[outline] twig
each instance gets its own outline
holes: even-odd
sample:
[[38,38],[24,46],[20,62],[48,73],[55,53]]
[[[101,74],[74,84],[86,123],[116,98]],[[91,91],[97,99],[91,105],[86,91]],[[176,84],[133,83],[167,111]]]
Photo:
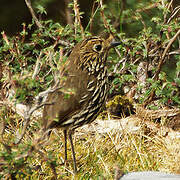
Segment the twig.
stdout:
[[98,7],[95,11],[95,6],[96,2],[93,2],[93,6],[92,7],[90,21],[89,19],[88,25],[87,25],[85,30],[87,30],[87,29],[90,25],[90,32],[92,32],[93,25],[92,21],[93,22],[94,15],[95,15],[98,9]]
[[61,45],[69,47],[71,44],[68,42],[62,40],[58,40],[58,43]]
[[38,154],[39,152],[39,155],[43,158],[45,162],[48,161],[49,161],[50,167],[52,169],[54,176],[55,179],[57,179],[57,174],[55,166],[52,161],[52,160],[47,157],[45,153],[44,153],[38,149],[36,148],[35,150]]
[[167,53],[167,52],[172,44],[180,34],[180,28],[178,31],[174,36],[169,42],[167,46],[163,52],[162,56],[158,65],[157,70],[154,76],[153,75],[153,79],[155,79],[156,80],[161,70],[162,66],[164,62],[165,57]]
[[121,58],[121,55],[118,49],[116,47],[115,50],[118,56]]
[[33,19],[34,19],[35,22],[38,27],[38,28],[42,28],[43,27],[42,24],[41,24],[36,16],[31,4],[31,1],[29,0],[25,0],[25,2],[27,6],[28,7]]
[[104,24],[105,28],[109,30],[109,31],[113,36],[113,33],[112,33],[108,24],[106,20],[106,19],[103,9],[103,4],[102,0],[100,0],[100,4],[101,12],[100,10],[101,14]]
[[62,88],[63,86],[58,87],[59,82],[58,82],[53,86],[55,87],[50,88],[47,90],[43,92],[39,93],[39,94],[36,98],[36,104],[32,107],[28,106],[24,114],[24,122],[23,129],[21,135],[18,135],[17,139],[16,140],[15,144],[19,144],[23,138],[25,134],[27,128],[30,122],[30,118],[33,113],[34,112],[38,109],[46,105],[51,105],[54,103],[52,102],[46,102],[46,97],[47,99],[48,94]]
[[153,3],[148,6],[144,7],[140,9],[137,9],[136,12],[140,12],[138,13],[146,11],[151,10],[154,8],[158,7],[158,3]]
[[[127,58],[123,58],[115,65],[114,69],[113,74],[122,73],[122,71],[124,71],[126,60],[127,62]],[[118,71],[118,69],[121,64],[123,64],[123,65],[120,71]]]
[[55,42],[56,41],[54,45],[54,47],[58,44],[62,45],[63,46],[68,46],[68,47],[72,45],[70,43],[60,39],[57,39],[57,37],[52,36],[52,38]]
[[172,19],[177,15],[180,10],[180,6],[177,6],[173,11],[170,16],[167,22],[168,25]]
[[71,27],[73,24],[73,20],[71,15],[72,13],[72,11],[68,6],[70,2],[70,0],[64,0],[65,6],[65,13],[66,23],[70,25]]
[[42,52],[41,50],[39,57],[37,59],[35,67],[34,72],[32,76],[32,79],[35,79],[36,75],[38,74],[40,70],[39,66],[40,64],[40,60],[42,53]]
[[30,118],[33,112],[42,107],[46,105],[50,105],[54,103],[43,103],[40,105],[36,104],[36,105],[29,109],[25,111],[24,116],[24,120],[23,129],[21,134],[17,134],[18,138],[17,136],[15,143],[13,144],[17,144],[16,145],[20,143],[24,136],[27,128],[30,122]]
[[8,46],[10,44],[8,39],[4,31],[0,34],[2,34],[3,39],[6,43]]
[[[31,156],[33,152],[37,152],[41,157],[42,161],[46,162],[49,161],[50,167],[52,169],[55,179],[57,179],[57,175],[56,171],[55,166],[52,161],[45,153],[41,151],[41,148],[42,144],[43,144],[48,141],[44,141],[47,134],[45,135],[44,133],[41,138],[36,139],[35,138],[33,143],[32,145],[28,151],[29,152],[27,152],[16,157],[15,160],[18,161],[18,160],[24,158],[22,159],[27,160],[27,158]],[[41,142],[42,141],[44,142]],[[7,150],[7,147],[6,148]]]
[[177,50],[170,52],[169,51],[169,55],[180,55],[180,49],[177,49]]
[[75,20],[75,34],[77,34],[77,28],[76,30],[77,25],[79,25],[81,30],[82,36],[84,39],[84,30],[81,23],[81,21],[80,17],[81,19],[78,5],[77,0],[74,0],[74,6]]
[[[167,12],[168,12],[168,11],[170,8],[174,0],[171,0],[167,5],[166,10],[167,8]],[[164,19],[164,24],[167,20],[166,21],[167,18],[167,14],[169,13],[166,13],[165,12]]]
[[[167,46],[163,52],[162,56],[158,65],[157,70],[152,79],[157,80],[158,78],[158,76],[161,70],[163,63],[164,65],[164,60],[167,53],[167,52],[171,46],[172,44],[180,34],[180,28],[178,31],[174,36],[169,42]],[[155,94],[155,90],[153,90],[144,102],[143,105],[144,106],[145,106],[152,101]]]
[[95,11],[95,6],[97,2],[93,2],[93,8],[92,6],[91,16],[89,21],[85,29],[85,32],[89,27],[90,25],[90,32],[92,32],[93,25],[92,21],[93,22],[94,17],[99,9],[99,3],[96,9]]

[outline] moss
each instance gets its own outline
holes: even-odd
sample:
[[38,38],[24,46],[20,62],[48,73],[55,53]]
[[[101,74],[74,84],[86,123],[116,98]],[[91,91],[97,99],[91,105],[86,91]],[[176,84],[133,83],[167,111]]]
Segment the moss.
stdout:
[[127,97],[119,95],[116,96],[111,100],[107,103],[106,107],[109,112],[113,115],[120,116],[129,116],[129,115],[134,113],[134,109],[133,106],[132,101],[127,98]]

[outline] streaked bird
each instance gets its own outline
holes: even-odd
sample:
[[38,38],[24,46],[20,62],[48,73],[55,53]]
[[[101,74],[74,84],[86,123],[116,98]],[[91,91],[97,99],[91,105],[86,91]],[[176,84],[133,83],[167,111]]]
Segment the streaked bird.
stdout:
[[[114,47],[120,44],[120,42],[114,42],[111,35],[108,39],[104,39],[99,37],[89,37],[85,39],[76,45],[72,51],[66,63],[65,67],[62,68],[60,73],[64,75],[63,80],[61,80],[60,87],[62,84],[62,88],[56,91],[49,94],[47,100],[49,102],[53,105],[45,105],[43,113],[43,126],[45,131],[54,128],[59,128],[63,129],[64,133],[65,145],[65,162],[67,159],[67,135],[70,141],[72,153],[74,164],[74,172],[77,172],[75,153],[72,138],[72,134],[75,129],[86,124],[90,123],[95,120],[101,111],[106,100],[109,89],[108,77],[106,63],[108,53],[110,48]],[[72,93],[67,97],[68,92]]]

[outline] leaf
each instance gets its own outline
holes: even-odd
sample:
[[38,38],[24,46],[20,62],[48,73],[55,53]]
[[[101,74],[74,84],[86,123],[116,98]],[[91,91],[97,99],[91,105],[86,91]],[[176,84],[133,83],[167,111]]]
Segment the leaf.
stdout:
[[47,13],[44,7],[40,5],[38,5],[35,7],[39,10],[37,12],[41,14],[43,14],[47,15]]

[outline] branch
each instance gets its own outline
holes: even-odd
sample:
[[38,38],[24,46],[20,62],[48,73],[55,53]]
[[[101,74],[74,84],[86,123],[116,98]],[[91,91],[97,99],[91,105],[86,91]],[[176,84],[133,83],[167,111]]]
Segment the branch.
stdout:
[[71,46],[72,45],[68,42],[62,40],[58,40],[58,42],[59,44],[67,47]]
[[[174,36],[169,42],[167,46],[163,52],[162,56],[158,65],[157,70],[155,74],[152,79],[157,80],[158,78],[158,76],[161,70],[163,63],[164,65],[164,60],[167,53],[167,52],[171,46],[172,44],[180,34],[180,28],[178,31]],[[144,106],[145,106],[152,101],[155,94],[155,90],[153,90],[144,102],[143,105]]]
[[59,81],[51,88],[50,88],[47,90],[40,93],[39,94],[36,98],[36,102],[34,106],[30,107],[30,106],[27,107],[25,111],[23,117],[24,115],[24,123],[22,131],[22,133],[20,134],[17,132],[18,133],[17,136],[15,143],[15,144],[19,144],[23,138],[25,134],[27,128],[30,122],[30,118],[33,113],[34,112],[42,107],[46,105],[52,105],[53,103],[54,102],[48,103],[50,102],[46,102],[46,101],[48,94],[62,88],[63,86],[58,87]]
[[167,19],[167,24],[169,24],[172,19],[178,15],[180,10],[180,6],[177,6],[173,11],[170,16],[168,20]]
[[[117,74],[122,74],[125,70],[125,64],[127,60],[126,56],[125,58],[123,58],[115,65],[113,73],[115,74],[119,73]],[[121,64],[123,64],[121,69],[118,71],[118,69]]]
[[34,71],[33,76],[32,74],[32,79],[36,79],[35,78],[40,71],[40,67],[39,69],[40,63],[40,59],[42,55],[42,52],[40,52],[40,54],[38,58],[37,59]]
[[29,0],[25,0],[25,2],[31,14],[33,19],[34,19],[35,22],[38,27],[38,28],[42,28],[43,27],[42,24],[41,24],[36,16],[31,4],[31,1]]
[[79,24],[81,31],[83,39],[84,37],[84,30],[81,23],[81,21],[80,17],[81,19],[78,5],[77,0],[74,0],[74,6],[75,20],[75,35],[77,33],[76,26],[77,25]]
[[178,31],[174,36],[169,42],[167,46],[163,52],[162,56],[158,65],[157,70],[154,76],[153,75],[153,79],[157,79],[158,76],[161,70],[163,63],[164,65],[164,60],[167,53],[167,52],[171,46],[172,44],[180,34],[180,28]]
[[73,24],[73,20],[71,15],[72,13],[72,9],[71,9],[67,6],[70,4],[70,0],[64,0],[65,6],[65,12],[66,24],[68,24],[72,27]]
[[105,28],[109,30],[110,34],[114,35],[113,34],[111,31],[106,19],[103,9],[103,4],[102,0],[100,0],[100,10],[101,14],[104,24]]

